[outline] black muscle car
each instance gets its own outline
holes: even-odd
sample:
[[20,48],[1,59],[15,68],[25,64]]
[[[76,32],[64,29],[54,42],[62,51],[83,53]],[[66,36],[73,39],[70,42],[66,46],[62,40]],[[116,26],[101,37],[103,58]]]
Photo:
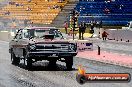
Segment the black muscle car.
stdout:
[[10,41],[9,46],[9,52],[11,55],[12,64],[17,65],[19,64],[21,59],[24,59],[24,64],[28,67],[26,68],[30,68],[32,67],[32,63],[43,60],[48,60],[50,65],[55,65],[57,61],[58,60],[63,62],[63,60],[66,64],[67,69],[72,69],[73,61],[73,57],[77,55],[77,44],[75,42],[69,41],[64,39],[61,33],[58,29],[50,27],[31,27],[29,28],[19,29],[16,34],[13,40]]

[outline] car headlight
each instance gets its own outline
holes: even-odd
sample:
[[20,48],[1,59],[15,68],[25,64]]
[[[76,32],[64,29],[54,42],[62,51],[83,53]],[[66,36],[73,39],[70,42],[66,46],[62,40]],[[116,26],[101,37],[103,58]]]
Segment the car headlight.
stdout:
[[75,45],[74,44],[70,44],[69,47],[70,50],[75,51]]
[[36,45],[34,44],[29,46],[30,48],[30,50],[35,50],[36,49]]

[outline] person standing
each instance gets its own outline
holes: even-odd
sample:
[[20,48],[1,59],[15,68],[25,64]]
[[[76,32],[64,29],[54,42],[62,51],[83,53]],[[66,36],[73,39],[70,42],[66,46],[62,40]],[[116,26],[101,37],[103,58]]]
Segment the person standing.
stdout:
[[80,26],[79,27],[79,39],[83,39],[82,40],[84,39],[83,35],[85,32],[86,27],[85,27],[83,23],[81,22]]
[[[86,23],[83,23],[83,31],[82,29],[83,33],[82,31],[83,34],[81,35],[84,35],[86,28]],[[84,37],[81,38],[84,39]]]
[[69,24],[65,21],[64,25],[66,34],[67,34],[68,25]]
[[106,39],[109,34],[104,30],[104,33],[103,31],[102,36],[103,40],[107,40]]

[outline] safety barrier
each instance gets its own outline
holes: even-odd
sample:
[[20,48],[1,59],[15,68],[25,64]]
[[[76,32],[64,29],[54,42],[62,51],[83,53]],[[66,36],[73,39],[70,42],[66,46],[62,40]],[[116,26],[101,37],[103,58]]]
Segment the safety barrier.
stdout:
[[8,41],[12,40],[15,35],[15,33],[14,32],[6,31],[0,31],[0,40],[4,41]]
[[0,40],[7,41],[9,41],[9,38],[10,36],[8,31],[0,31]]
[[77,43],[77,51],[92,51],[93,49],[93,43],[87,40],[78,40]]
[[112,40],[121,41],[132,42],[132,31],[130,30],[124,30],[114,29],[110,29],[106,31],[109,33],[108,38],[108,39]]
[[70,42],[77,43],[77,50],[78,52],[83,51],[92,51],[93,49],[93,42],[88,40],[83,40],[73,39],[75,40],[69,39]]

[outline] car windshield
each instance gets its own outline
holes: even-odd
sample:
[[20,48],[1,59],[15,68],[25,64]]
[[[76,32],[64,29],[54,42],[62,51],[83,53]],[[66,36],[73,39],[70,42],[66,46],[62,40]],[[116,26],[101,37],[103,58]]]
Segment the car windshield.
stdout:
[[54,38],[63,38],[63,37],[61,33],[61,32],[56,29],[28,29],[24,31],[24,37],[27,38],[33,37],[34,38],[44,38],[45,35],[54,35]]

